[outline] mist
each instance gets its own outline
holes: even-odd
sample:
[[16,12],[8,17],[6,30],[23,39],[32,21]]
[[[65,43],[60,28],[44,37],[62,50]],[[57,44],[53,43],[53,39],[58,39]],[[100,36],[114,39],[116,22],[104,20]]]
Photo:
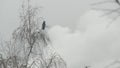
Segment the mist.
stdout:
[[[43,6],[41,13],[41,15],[47,22],[48,27],[49,25],[48,32],[52,42],[52,45],[56,50],[63,58],[67,63],[68,67],[69,68],[79,68],[83,66],[90,66],[95,68],[96,67],[101,67],[105,64],[114,60],[119,59],[120,55],[119,53],[120,51],[120,35],[120,27],[119,20],[117,21],[115,21],[110,24],[110,18],[105,16],[102,16],[103,12],[98,11],[94,10],[90,10],[90,4],[94,2],[96,0],[70,0],[72,1],[64,0],[57,1],[53,0],[51,1],[45,0],[38,0],[38,1],[34,3],[38,6]],[[6,39],[4,40],[9,40],[13,31],[19,24],[19,13],[20,9],[19,8],[22,2],[19,0],[15,0],[9,1],[5,0],[1,0],[0,3],[1,6],[0,7],[1,8],[0,15],[0,26],[1,36]]]
[[[79,68],[83,66],[91,66],[92,68],[92,65],[102,62],[103,63],[107,62],[111,60],[114,60],[119,59],[120,55],[119,53],[120,51],[120,41],[120,29],[119,25],[120,26],[119,22],[113,22],[112,24],[108,24],[110,23],[110,19],[107,17],[102,17],[100,16],[104,13],[99,11],[94,10],[90,10],[82,16],[80,18],[78,21],[77,26],[74,27],[77,27],[75,31],[72,31],[69,27],[65,27],[57,25],[52,27],[49,31],[50,36],[53,42],[53,45],[55,48],[66,61],[68,65],[68,68]],[[98,67],[100,67],[99,65]]]

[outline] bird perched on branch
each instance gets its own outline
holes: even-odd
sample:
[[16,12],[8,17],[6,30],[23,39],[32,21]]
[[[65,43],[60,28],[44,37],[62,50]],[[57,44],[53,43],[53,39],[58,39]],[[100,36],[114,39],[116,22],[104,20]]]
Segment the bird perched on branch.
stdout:
[[42,26],[42,30],[45,30],[46,26],[46,22],[44,21],[43,20]]

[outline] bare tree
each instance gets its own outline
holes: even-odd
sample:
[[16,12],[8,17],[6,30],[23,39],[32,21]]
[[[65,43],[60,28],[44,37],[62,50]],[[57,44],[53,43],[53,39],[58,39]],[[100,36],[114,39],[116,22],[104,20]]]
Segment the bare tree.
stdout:
[[[51,46],[51,42],[47,33],[45,29],[46,24],[45,21],[40,21],[41,17],[38,16],[40,10],[39,9],[41,8],[36,7],[32,7],[30,4],[30,0],[27,0],[27,7],[26,7],[23,2],[22,8],[22,12],[20,14],[20,26],[14,31],[12,35],[12,39],[11,40],[4,43],[4,45],[1,41],[0,47],[2,48],[2,47],[6,49],[1,49],[0,50],[2,50],[0,56],[0,68],[66,68],[66,64],[64,60],[60,57],[60,55],[56,53],[55,49]],[[41,23],[43,23],[42,26],[42,28],[40,27]],[[5,50],[5,54],[4,52]]]

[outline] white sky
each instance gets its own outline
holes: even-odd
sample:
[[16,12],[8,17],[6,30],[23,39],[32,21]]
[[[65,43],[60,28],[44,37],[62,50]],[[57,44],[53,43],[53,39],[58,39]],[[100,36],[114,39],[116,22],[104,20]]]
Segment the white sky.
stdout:
[[[80,68],[82,66],[86,65],[90,66],[89,65],[93,67],[95,63],[102,63],[107,62],[111,60],[114,60],[119,59],[120,55],[120,41],[120,27],[119,29],[120,24],[119,22],[120,20],[117,21],[112,23],[107,29],[107,27],[110,21],[110,19],[106,17],[102,17],[100,16],[104,13],[100,12],[91,10],[86,13],[86,14],[82,16],[77,24],[79,24],[75,27],[77,27],[73,33],[72,31],[69,27],[55,26],[50,29],[49,32],[50,37],[52,38],[53,44],[56,49],[64,58],[67,62],[68,64],[68,68]],[[97,65],[96,68],[98,68]]]
[[[113,59],[116,59],[120,57],[120,53],[119,55],[120,49],[119,43],[120,39],[120,27],[119,29],[120,24],[118,22],[120,21],[113,23],[109,28],[105,28],[108,23],[109,19],[100,17],[101,14],[102,16],[102,13],[97,11],[93,11],[89,10],[90,6],[90,4],[102,0],[38,0],[35,2],[31,2],[39,6],[41,5],[45,8],[42,9],[42,16],[47,20],[47,24],[51,26],[50,30],[49,28],[49,33],[52,40],[54,46],[58,52],[66,61],[68,65],[68,68],[80,68],[80,65],[84,64],[87,65],[87,64],[90,65],[93,63],[105,61]],[[7,39],[11,34],[14,29],[18,26],[19,22],[19,12],[20,8],[21,0],[0,0],[0,33],[2,34],[3,38]],[[71,30],[75,29],[74,30],[74,31]]]
[[[32,4],[34,4],[38,6],[42,6],[43,8],[41,14],[42,12],[42,17],[44,17],[46,19],[47,23],[49,26],[58,25],[67,26],[73,29],[75,28],[76,23],[80,16],[81,15],[85,13],[83,12],[85,12],[90,8],[90,4],[94,3],[98,1],[102,1],[100,0],[32,0]],[[0,31],[2,31],[3,35],[6,34],[11,33],[17,26],[19,22],[19,14],[21,6],[20,6],[22,2],[22,0],[0,0],[0,28],[1,26]],[[5,28],[6,27],[8,28]]]

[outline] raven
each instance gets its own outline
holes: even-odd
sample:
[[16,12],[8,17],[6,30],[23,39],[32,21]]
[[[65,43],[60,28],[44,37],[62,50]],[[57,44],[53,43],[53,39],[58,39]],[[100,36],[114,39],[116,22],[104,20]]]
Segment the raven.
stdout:
[[44,22],[43,20],[42,26],[42,30],[45,30],[46,24],[45,20]]

